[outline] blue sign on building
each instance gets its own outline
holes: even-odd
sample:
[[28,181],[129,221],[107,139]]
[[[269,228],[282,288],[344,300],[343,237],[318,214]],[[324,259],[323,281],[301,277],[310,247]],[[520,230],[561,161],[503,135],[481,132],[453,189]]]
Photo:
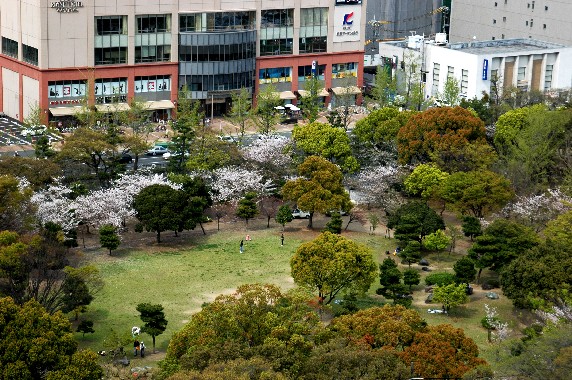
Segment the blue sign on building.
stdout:
[[483,65],[482,78],[483,80],[487,80],[488,74],[488,59],[484,59],[483,61]]

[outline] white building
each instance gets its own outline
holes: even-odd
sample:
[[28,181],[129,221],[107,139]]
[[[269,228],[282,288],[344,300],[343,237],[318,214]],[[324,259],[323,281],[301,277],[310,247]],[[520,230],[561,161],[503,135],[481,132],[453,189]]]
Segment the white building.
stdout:
[[[545,91],[572,87],[572,47],[530,39],[510,39],[447,44],[443,35],[438,34],[437,39],[429,40],[419,36],[412,36],[406,41],[380,43],[380,56],[399,61],[414,59],[418,61],[422,74],[421,79],[425,85],[425,94],[427,98],[443,93],[447,78],[453,77],[459,82],[462,98],[481,98],[483,92],[491,93],[491,78],[498,78],[498,85],[503,88],[516,87],[526,90],[536,90]],[[402,70],[402,65],[396,65],[395,70]]]

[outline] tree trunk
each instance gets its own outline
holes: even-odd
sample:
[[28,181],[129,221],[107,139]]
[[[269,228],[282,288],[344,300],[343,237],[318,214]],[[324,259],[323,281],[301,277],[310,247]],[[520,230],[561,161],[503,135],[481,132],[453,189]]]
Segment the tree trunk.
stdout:
[[157,231],[156,238],[157,243],[158,243],[162,242],[160,240],[160,231]]
[[311,212],[308,219],[309,222],[307,227],[310,229],[312,229],[313,223],[313,212]]
[[155,336],[152,336],[153,342],[153,353],[155,353]]
[[477,284],[480,284],[480,278],[483,268],[479,268],[479,270],[477,276]]
[[206,236],[206,233],[203,225],[202,222],[199,222],[199,226],[200,226],[204,236],[205,234]]
[[270,228],[270,223],[271,217],[269,216],[267,216],[267,228]]

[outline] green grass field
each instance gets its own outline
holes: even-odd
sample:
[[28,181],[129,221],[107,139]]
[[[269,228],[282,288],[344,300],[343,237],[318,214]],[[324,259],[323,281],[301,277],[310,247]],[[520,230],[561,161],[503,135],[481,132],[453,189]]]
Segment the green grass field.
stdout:
[[[86,314],[80,317],[94,321],[95,334],[77,335],[80,345],[97,351],[105,348],[104,341],[112,331],[128,335],[132,326],[142,326],[136,305],[143,302],[162,305],[169,325],[165,333],[157,337],[156,348],[161,353],[165,352],[171,335],[183,327],[193,313],[199,311],[203,303],[212,301],[217,295],[231,292],[241,284],[250,283],[273,283],[285,290],[294,286],[290,274],[289,259],[300,244],[316,237],[320,230],[310,231],[297,228],[286,231],[285,247],[280,246],[280,229],[276,227],[268,229],[259,229],[246,232],[242,229],[211,231],[205,236],[194,231],[190,239],[187,235],[185,244],[154,244],[152,233],[145,236],[147,246],[140,249],[120,249],[111,256],[101,249],[93,253],[92,260],[99,268],[105,281],[105,287],[95,298]],[[464,330],[479,345],[483,357],[493,364],[495,355],[495,346],[487,342],[487,331],[481,327],[480,319],[485,315],[484,303],[496,306],[503,321],[510,321],[512,328],[519,328],[511,303],[504,297],[498,300],[489,300],[484,297],[485,292],[476,287],[469,303],[458,308],[449,315],[429,314],[426,309],[441,307],[435,304],[425,304],[424,281],[415,288],[413,307],[431,324],[449,323]],[[395,240],[350,230],[342,235],[371,247],[375,259],[380,262],[386,257],[385,250],[393,251],[397,244]],[[452,271],[453,263],[462,255],[443,253],[428,255],[433,271],[439,270]],[[370,301],[378,302],[384,300],[375,294],[377,283],[372,284],[369,294]],[[239,243],[248,232],[253,240],[245,243],[244,254],[239,254]],[[153,365],[163,356],[155,355],[145,359],[144,364]],[[152,339],[144,334],[142,338],[151,352]],[[424,278],[427,273],[415,264],[411,267],[418,269]],[[305,221],[297,221],[301,227]]]

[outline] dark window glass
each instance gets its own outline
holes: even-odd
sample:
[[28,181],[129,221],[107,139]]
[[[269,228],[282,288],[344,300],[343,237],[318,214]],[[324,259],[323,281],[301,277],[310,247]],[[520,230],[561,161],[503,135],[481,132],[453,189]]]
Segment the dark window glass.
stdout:
[[18,58],[18,42],[4,37],[2,37],[2,53],[9,56],[14,58]]
[[127,47],[113,47],[109,48],[95,48],[95,65],[116,64],[122,64],[127,63]]
[[23,61],[37,66],[38,66],[38,49],[35,48],[24,44],[22,45]]

